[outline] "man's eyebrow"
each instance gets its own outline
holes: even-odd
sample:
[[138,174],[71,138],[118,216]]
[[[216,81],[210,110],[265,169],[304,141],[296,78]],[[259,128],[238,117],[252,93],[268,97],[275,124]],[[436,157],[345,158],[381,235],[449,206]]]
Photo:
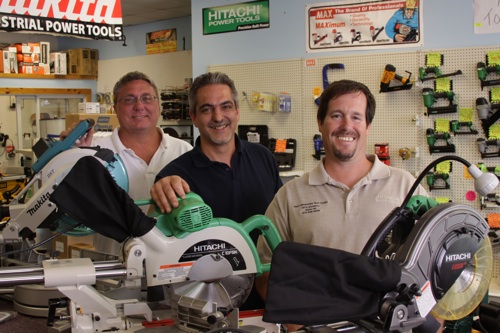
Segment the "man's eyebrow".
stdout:
[[222,105],[220,106],[230,104],[234,105],[235,103],[233,101],[229,100],[226,101],[224,101],[218,104],[204,103],[199,106],[200,108],[205,107],[212,107],[212,108],[216,106],[217,105]]

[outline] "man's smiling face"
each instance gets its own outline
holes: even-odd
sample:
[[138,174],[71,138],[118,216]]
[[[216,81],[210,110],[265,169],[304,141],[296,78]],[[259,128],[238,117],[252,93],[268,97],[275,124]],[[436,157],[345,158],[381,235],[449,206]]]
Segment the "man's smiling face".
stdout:
[[333,158],[340,161],[348,161],[360,157],[365,157],[366,153],[366,145],[369,128],[366,121],[366,111],[367,103],[365,95],[360,92],[346,94],[329,101],[327,114],[322,124],[318,122],[319,130],[322,134],[323,143],[327,157]]

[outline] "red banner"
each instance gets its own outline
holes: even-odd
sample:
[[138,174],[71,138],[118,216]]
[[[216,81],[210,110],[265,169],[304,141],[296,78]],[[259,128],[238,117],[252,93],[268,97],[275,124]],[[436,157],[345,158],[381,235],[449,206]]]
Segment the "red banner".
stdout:
[[92,39],[123,40],[121,0],[96,0],[92,2],[79,0],[33,0],[29,1],[3,0],[0,3],[0,31],[48,34],[69,36]]

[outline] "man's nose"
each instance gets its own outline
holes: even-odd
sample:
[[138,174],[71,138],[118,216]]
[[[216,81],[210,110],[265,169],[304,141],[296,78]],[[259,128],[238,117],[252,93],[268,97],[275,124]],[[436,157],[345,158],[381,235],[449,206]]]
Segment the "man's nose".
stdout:
[[215,120],[222,120],[223,118],[223,112],[221,107],[219,106],[215,106],[212,113],[212,118]]

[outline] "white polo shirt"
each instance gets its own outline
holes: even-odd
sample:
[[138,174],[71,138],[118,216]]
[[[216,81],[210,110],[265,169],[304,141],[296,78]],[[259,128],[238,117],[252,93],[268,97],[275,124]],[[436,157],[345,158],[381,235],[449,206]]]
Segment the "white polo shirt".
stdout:
[[157,173],[171,161],[186,152],[193,148],[187,141],[172,137],[168,134],[164,134],[161,128],[157,128],[162,134],[162,140],[149,165],[139,157],[135,153],[132,149],[125,147],[121,141],[118,134],[118,128],[115,128],[111,136],[98,138],[93,141],[93,145],[112,150],[119,155],[123,162],[127,171],[129,180],[129,194],[133,200],[150,199],[150,191]]

